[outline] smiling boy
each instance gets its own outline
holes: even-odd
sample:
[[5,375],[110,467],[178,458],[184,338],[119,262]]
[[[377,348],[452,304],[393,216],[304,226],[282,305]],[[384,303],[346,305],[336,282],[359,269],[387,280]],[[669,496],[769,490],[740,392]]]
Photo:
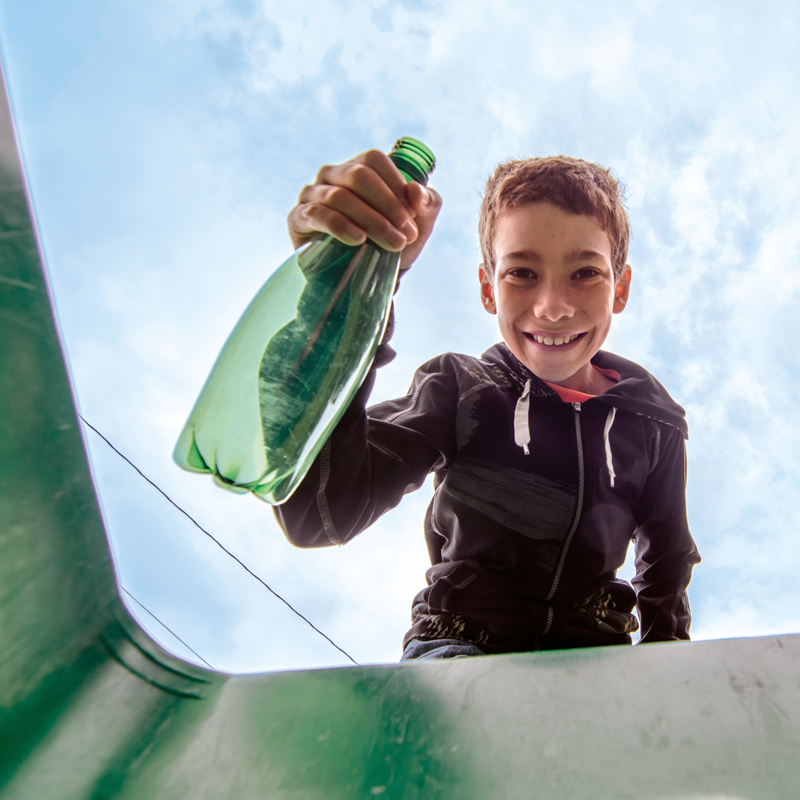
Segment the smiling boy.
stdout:
[[[684,439],[688,435],[683,411],[644,368],[601,350],[614,316],[626,308],[632,276],[626,260],[630,229],[618,183],[606,169],[580,160],[559,156],[502,163],[487,183],[479,223],[483,260],[479,272],[483,308],[497,316],[502,340],[479,358],[445,353],[420,368],[406,397],[365,408],[375,375],[370,374],[295,495],[274,511],[291,542],[307,547],[341,544],[355,536],[435,472],[435,494],[424,522],[432,566],[412,608],[412,625],[404,640],[403,660],[624,643],[641,626],[643,642],[688,639],[690,619],[686,590],[698,555],[686,520]],[[354,245],[369,237],[388,249],[402,250],[401,268],[409,268],[430,234],[440,205],[438,194],[405,182],[385,155],[371,151],[344,165],[323,168],[288,218],[296,247],[321,230]],[[637,572],[632,586],[615,577],[633,539]],[[391,360],[393,353],[384,341],[375,357],[376,368]]]
[[610,331],[612,314],[623,311],[629,293],[631,270],[627,266],[617,280],[613,267],[609,238],[595,218],[567,212],[546,200],[506,211],[498,221],[493,242],[493,267],[486,263],[480,267],[481,297],[486,309],[497,316],[501,336],[514,355],[540,379],[593,395],[601,394],[615,384],[592,367],[591,361]]

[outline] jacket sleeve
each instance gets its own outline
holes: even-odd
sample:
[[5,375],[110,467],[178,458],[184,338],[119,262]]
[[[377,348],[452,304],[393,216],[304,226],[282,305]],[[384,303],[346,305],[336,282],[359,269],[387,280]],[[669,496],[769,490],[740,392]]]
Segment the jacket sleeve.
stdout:
[[[402,398],[365,408],[375,377],[375,366],[371,371],[300,485],[288,500],[274,509],[277,520],[289,540],[298,547],[318,547],[343,544],[368,527],[384,513],[397,505],[405,494],[420,487],[429,473],[445,466],[455,453],[455,418],[458,396],[457,378],[451,365],[443,355],[418,369],[408,394]],[[379,349],[376,364],[386,361]]]
[[638,526],[634,536],[636,559],[636,577],[631,581],[637,593],[637,604],[640,617],[642,642],[688,640],[691,621],[691,613],[686,591],[691,578],[693,566],[701,560],[689,530],[686,511],[686,465],[684,440],[680,432],[671,428],[666,436],[662,427],[661,445],[635,514]]

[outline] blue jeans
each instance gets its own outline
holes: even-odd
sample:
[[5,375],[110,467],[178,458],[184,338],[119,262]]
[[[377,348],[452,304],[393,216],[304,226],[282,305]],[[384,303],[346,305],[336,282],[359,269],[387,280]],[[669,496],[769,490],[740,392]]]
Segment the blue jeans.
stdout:
[[486,654],[482,650],[472,643],[455,639],[446,639],[427,641],[416,639],[409,642],[402,655],[400,661],[422,660],[450,658],[461,658]]

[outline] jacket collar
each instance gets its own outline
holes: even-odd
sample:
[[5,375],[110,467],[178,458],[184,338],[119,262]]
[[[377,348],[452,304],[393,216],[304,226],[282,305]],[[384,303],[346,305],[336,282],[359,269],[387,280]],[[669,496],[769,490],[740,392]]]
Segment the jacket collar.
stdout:
[[[664,423],[680,431],[684,438],[688,438],[688,429],[683,408],[674,401],[660,382],[646,370],[634,362],[605,351],[599,351],[591,362],[602,369],[613,369],[620,373],[620,381],[604,393],[586,402],[628,411]],[[485,352],[482,357],[484,361],[499,367],[521,394],[527,381],[531,380],[530,397],[557,402],[562,402],[558,395],[518,360],[504,343],[498,343]]]

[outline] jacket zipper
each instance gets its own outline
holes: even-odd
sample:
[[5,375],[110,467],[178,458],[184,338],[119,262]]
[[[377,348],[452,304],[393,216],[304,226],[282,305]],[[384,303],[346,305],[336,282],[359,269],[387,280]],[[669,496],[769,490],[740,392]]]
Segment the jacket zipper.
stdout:
[[576,510],[572,525],[566,540],[550,591],[545,599],[549,601],[553,598],[557,588],[571,541],[576,531],[581,517],[584,491],[584,460],[580,420],[581,404],[575,401],[572,405],[574,417],[578,460],[578,494]]

